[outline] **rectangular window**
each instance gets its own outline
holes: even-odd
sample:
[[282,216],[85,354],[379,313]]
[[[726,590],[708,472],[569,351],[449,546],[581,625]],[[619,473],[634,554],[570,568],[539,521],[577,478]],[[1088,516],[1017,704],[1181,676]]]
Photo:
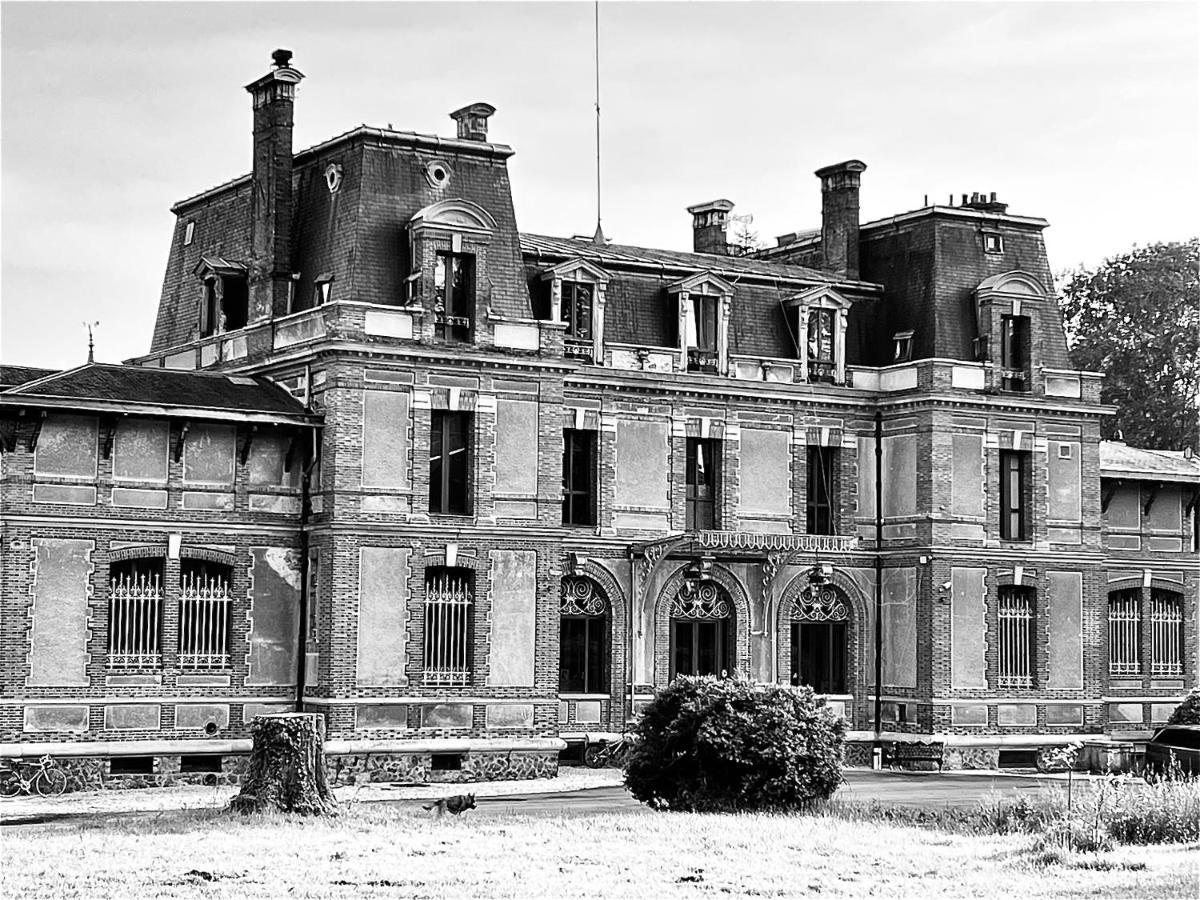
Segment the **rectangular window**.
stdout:
[[995,233],[991,233],[985,232],[983,236],[985,253],[1003,253],[1003,240],[1002,235]]
[[894,334],[894,363],[905,362],[912,360],[912,339],[914,334],[913,330],[912,331],[898,332]]
[[1028,539],[1029,524],[1028,507],[1028,482],[1029,454],[1021,451],[1000,451],[1000,534],[1002,540],[1021,541]]
[[432,514],[471,515],[470,476],[470,459],[471,413],[435,410],[431,412],[429,502],[429,509]]
[[830,535],[835,534],[834,521],[834,504],[836,471],[835,464],[837,448],[818,446],[809,446],[807,456],[807,533],[812,534]]
[[180,667],[186,669],[202,669],[225,668],[230,665],[229,642],[232,597],[230,587],[232,572],[229,566],[198,560],[186,559],[181,562],[180,630],[179,659]]
[[608,693],[605,676],[607,618],[603,616],[562,616],[560,627],[560,691],[575,693]]
[[719,480],[717,468],[719,464],[718,441],[712,439],[686,438],[686,529],[690,531],[699,530],[713,530],[717,528],[716,502]]
[[200,336],[205,337],[243,328],[248,324],[249,302],[249,290],[247,277],[243,275],[224,275],[205,278],[203,285],[204,294],[201,301]]
[[1024,587],[1006,586],[1000,588],[998,618],[998,686],[1002,688],[1032,687],[1034,683],[1035,614],[1033,589]]
[[1141,647],[1142,639],[1141,616],[1141,597],[1139,589],[1134,588],[1110,593],[1108,607],[1110,674],[1116,676],[1141,675]]
[[687,675],[710,675],[723,677],[734,668],[728,618],[699,620],[671,619],[671,678]]
[[791,685],[808,685],[818,694],[845,694],[847,689],[846,638],[846,622],[792,622],[791,627]]
[[834,342],[836,310],[811,307],[808,311],[807,324],[808,376],[810,381],[833,383],[835,374]]
[[194,239],[195,225],[195,221],[190,221],[186,224],[185,231],[184,240],[183,242],[186,247],[192,244]]
[[111,570],[109,615],[108,667],[118,669],[137,669],[156,668],[161,665],[161,633],[163,590],[162,585],[164,562],[162,558],[145,558],[114,563]]
[[719,297],[704,295],[691,295],[693,321],[689,323],[688,346],[688,371],[716,373],[718,369],[718,353],[717,342]]
[[435,306],[437,334],[444,339],[470,342],[474,315],[475,256],[470,254],[439,252],[436,261],[434,279]]
[[565,337],[576,341],[587,342],[592,341],[592,311],[594,287],[590,284],[568,281],[562,284],[561,309],[561,319],[566,325]]
[[332,295],[332,283],[333,279],[331,275],[325,274],[318,277],[314,285],[314,291],[313,306],[320,306],[330,302]]
[[1150,600],[1151,657],[1151,673],[1152,677],[1177,676],[1183,674],[1183,612],[1182,595],[1153,587]]
[[424,683],[431,685],[462,686],[470,683],[472,665],[473,605],[472,572],[466,569],[445,567],[432,567],[426,570],[425,584]]
[[1024,316],[1003,316],[1001,320],[1001,369],[1002,389],[1012,391],[1029,391],[1029,318]]
[[564,429],[563,467],[563,525],[596,525],[596,442],[597,432],[572,429]]

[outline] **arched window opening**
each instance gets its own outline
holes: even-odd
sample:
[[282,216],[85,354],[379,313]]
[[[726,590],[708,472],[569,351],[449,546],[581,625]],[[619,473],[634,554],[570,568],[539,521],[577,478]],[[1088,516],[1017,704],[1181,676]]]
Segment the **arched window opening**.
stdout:
[[672,678],[683,675],[725,675],[734,669],[733,652],[732,603],[724,589],[718,583],[687,577],[671,603],[670,615],[671,643],[670,653]]
[[179,664],[182,669],[224,669],[230,666],[229,650],[232,594],[231,590],[232,568],[225,564],[199,559],[185,559],[181,561],[180,582],[180,629]]
[[133,669],[156,668],[161,665],[161,641],[164,561],[162,557],[146,557],[113,562],[110,571],[109,628],[108,663],[109,668],[128,670]]
[[570,577],[562,579],[560,593],[560,691],[566,693],[608,693],[609,621],[609,604],[603,592],[595,582],[587,578]]
[[1183,674],[1183,598],[1181,594],[1152,587],[1150,599],[1151,651],[1151,673],[1152,677],[1175,676]]
[[1141,675],[1141,652],[1142,634],[1140,589],[1133,588],[1111,592],[1108,598],[1108,613],[1110,674],[1117,676]]
[[818,694],[844,694],[848,692],[847,666],[848,606],[845,596],[837,587],[827,584],[807,586],[793,602],[791,612],[791,684],[809,686]]

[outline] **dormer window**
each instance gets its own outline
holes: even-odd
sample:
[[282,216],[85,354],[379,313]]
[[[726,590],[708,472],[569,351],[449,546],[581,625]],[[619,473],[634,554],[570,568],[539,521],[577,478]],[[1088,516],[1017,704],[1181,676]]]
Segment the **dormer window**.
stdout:
[[324,273],[317,278],[314,284],[314,289],[313,306],[320,306],[330,302],[332,295],[333,274]]
[[912,361],[912,345],[913,331],[905,331],[903,332],[896,332],[893,339],[894,343],[894,353],[893,362],[898,363]]
[[1029,355],[1029,318],[1025,316],[1001,316],[1001,377],[1002,389],[1010,391],[1025,391],[1029,389],[1028,365]]
[[[586,260],[574,259],[559,264],[543,272],[539,278],[550,286],[548,318],[552,321],[564,323],[564,355],[598,364],[603,364],[604,313],[607,287],[610,277],[606,271]],[[544,308],[538,315],[544,317],[548,314]]]
[[668,285],[668,296],[675,298],[677,306],[678,345],[682,367],[685,371],[724,375],[728,370],[728,341],[729,321],[733,295],[733,286],[711,273],[704,272]]
[[986,253],[995,254],[1003,253],[1003,238],[1000,233],[986,232],[983,235],[984,249]]
[[474,316],[474,278],[475,258],[473,254],[438,252],[434,276],[434,306],[438,336],[448,340],[470,342]]
[[194,272],[201,277],[202,291],[199,320],[199,337],[206,337],[243,328],[248,324],[249,306],[249,288],[246,268],[243,264],[215,257],[202,257]]
[[794,296],[784,301],[785,308],[795,316],[795,334],[799,335],[797,352],[808,381],[843,385],[845,381],[845,338],[850,301],[829,287],[815,287]]

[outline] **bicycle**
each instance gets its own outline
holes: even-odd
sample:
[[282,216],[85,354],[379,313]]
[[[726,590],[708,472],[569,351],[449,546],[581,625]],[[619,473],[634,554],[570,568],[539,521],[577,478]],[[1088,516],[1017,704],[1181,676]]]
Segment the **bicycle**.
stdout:
[[622,768],[628,760],[635,742],[634,736],[627,731],[616,741],[607,741],[596,744],[589,744],[584,748],[583,761],[588,768],[600,768],[610,763]]
[[0,770],[0,796],[8,798],[15,797],[21,794],[37,794],[41,796],[58,796],[65,792],[67,785],[67,776],[50,755],[44,755],[36,764],[23,762],[18,760],[0,762],[4,768]]

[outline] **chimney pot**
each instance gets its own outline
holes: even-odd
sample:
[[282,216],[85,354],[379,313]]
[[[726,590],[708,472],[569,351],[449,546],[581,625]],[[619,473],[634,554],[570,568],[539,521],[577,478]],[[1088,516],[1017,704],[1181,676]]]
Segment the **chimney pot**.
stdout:
[[960,205],[966,206],[968,203],[968,196],[965,192],[962,195],[962,204]]
[[275,68],[282,68],[289,67],[291,59],[293,55],[292,51],[284,49],[277,49],[272,54],[272,58]]
[[457,123],[457,139],[484,142],[488,141],[488,120],[496,111],[495,107],[483,102],[476,102],[450,113],[450,117]]
[[995,192],[991,192],[990,195],[990,202],[995,203],[997,200],[997,193]]

